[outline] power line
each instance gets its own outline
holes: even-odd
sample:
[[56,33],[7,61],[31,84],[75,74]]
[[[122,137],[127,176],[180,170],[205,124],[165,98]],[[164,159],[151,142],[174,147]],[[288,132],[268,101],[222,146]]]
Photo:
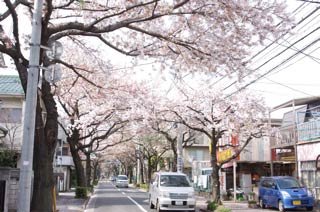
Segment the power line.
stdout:
[[[297,60],[290,64],[284,67],[273,73],[274,74],[278,73],[284,70],[285,69],[286,69],[291,66],[298,62],[299,61],[300,61],[311,54],[312,53],[318,50],[319,48],[320,50],[320,45],[319,47],[315,49],[308,54],[298,60]],[[320,64],[320,62],[316,60],[313,60],[314,61]],[[312,59],[312,57],[310,58]]]
[[296,1],[301,1],[307,3],[308,2],[309,3],[313,3],[320,4],[320,1],[310,0],[298,0]]
[[266,77],[264,78],[274,83],[282,86],[294,91],[304,94],[308,96],[315,97],[315,96],[305,92],[291,87],[282,83],[277,82]]
[[[230,94],[225,97],[228,98],[237,93],[246,88],[260,79],[264,77],[273,71],[289,61],[290,60],[295,57],[299,54],[301,53],[299,52],[297,52],[295,53],[283,61],[279,64],[275,66],[262,75],[261,75],[255,79],[243,86],[236,91]],[[320,39],[320,38],[318,38],[303,48],[301,51],[303,51],[309,48],[317,43]]]
[[[309,33],[298,40],[292,44],[288,47],[287,47],[283,50],[272,57],[263,63],[252,71],[251,71],[250,75],[251,74],[267,64],[271,61],[279,56],[285,52],[293,46],[298,43],[305,39],[307,37],[314,33],[318,30],[320,29],[320,27],[317,27],[317,28],[313,30]],[[235,84],[238,81],[235,81],[229,85],[222,90],[225,90]],[[301,53],[301,50],[297,52],[297,53]],[[246,78],[249,74],[245,76]],[[282,66],[282,63],[281,64]]]
[[[276,39],[270,43],[261,50],[259,51],[255,54],[249,59],[247,60],[249,61],[255,58],[265,51],[274,44],[280,39],[287,34],[288,34],[289,31],[287,31],[284,33]],[[295,25],[289,30],[292,30],[296,27],[313,14],[316,10],[314,10],[306,17],[301,20]],[[226,74],[219,79],[211,84],[210,86],[213,86],[222,80],[229,75],[227,74]],[[292,11],[292,14],[295,14],[299,9],[303,7],[306,3],[302,3],[302,4],[298,6],[295,10]],[[283,22],[283,20],[276,25],[276,27],[279,27]],[[238,81],[234,81],[230,86],[231,86],[237,82]],[[275,49],[273,47],[267,54]],[[241,78],[244,78],[246,77],[251,74],[248,74],[248,75]]]
[[[286,85],[299,86],[306,86],[315,87],[319,86],[320,88],[320,84],[312,84],[296,83],[285,83]],[[264,84],[278,84],[279,82],[276,83],[272,82],[257,82],[255,83]],[[264,77],[265,79],[270,80],[270,78]]]
[[[301,38],[292,44],[284,50],[272,57],[261,65],[259,66],[249,73],[241,78],[242,79],[249,76],[250,75],[261,68],[262,67],[267,64],[274,59],[279,56],[286,51],[290,49],[296,44],[303,40],[307,37],[312,34],[319,29],[319,27],[309,33],[305,36]],[[306,20],[310,17],[317,11],[320,9],[320,7],[317,7],[309,13],[308,14],[308,15],[301,19],[291,30],[295,28]],[[260,54],[260,53],[264,51],[274,44],[277,44],[277,41],[289,32],[286,32],[279,38],[274,41],[267,46],[261,51],[260,51],[251,58],[253,58]],[[226,90],[227,89],[238,82],[236,79],[235,81],[234,81],[222,90]]]

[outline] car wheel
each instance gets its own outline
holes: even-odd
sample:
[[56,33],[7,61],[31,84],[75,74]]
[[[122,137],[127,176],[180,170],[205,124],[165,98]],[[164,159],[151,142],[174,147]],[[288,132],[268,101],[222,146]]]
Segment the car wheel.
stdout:
[[312,211],[313,209],[312,205],[311,207],[306,207],[307,211]]
[[153,205],[151,198],[151,194],[149,197],[149,205],[150,209],[154,209],[154,203]]
[[161,208],[160,210],[160,205],[158,200],[157,199],[156,210],[158,212],[162,212]]
[[263,210],[265,207],[265,206],[264,202],[262,198],[259,198],[259,205]]
[[279,200],[278,205],[279,211],[281,212],[285,212],[284,204],[283,204],[282,200]]

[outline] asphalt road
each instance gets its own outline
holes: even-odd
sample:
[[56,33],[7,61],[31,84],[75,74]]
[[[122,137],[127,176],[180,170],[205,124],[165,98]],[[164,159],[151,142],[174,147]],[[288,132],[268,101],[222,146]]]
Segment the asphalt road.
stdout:
[[[85,212],[155,212],[155,209],[150,209],[148,202],[148,193],[144,191],[141,191],[136,188],[131,187],[127,188],[117,188],[111,183],[107,181],[101,181],[95,189],[94,193],[91,197],[89,202],[86,208]],[[229,202],[231,203],[225,203],[225,207],[229,208],[234,212],[246,212],[250,211],[255,212],[274,212],[278,211],[277,209],[267,208],[269,209],[254,208],[248,208],[246,204],[241,204],[235,203]],[[197,212],[200,211],[199,207],[199,203],[204,203],[204,200],[197,198],[197,206],[198,204]],[[292,210],[292,212],[297,211],[306,211],[304,208],[299,210]]]
[[144,212],[154,212],[154,210],[147,208],[149,207],[148,202],[148,193],[137,190],[139,189],[128,187],[130,188],[116,188],[112,183],[108,182],[98,183],[98,187],[96,187],[94,195],[91,197],[86,209],[85,212]]

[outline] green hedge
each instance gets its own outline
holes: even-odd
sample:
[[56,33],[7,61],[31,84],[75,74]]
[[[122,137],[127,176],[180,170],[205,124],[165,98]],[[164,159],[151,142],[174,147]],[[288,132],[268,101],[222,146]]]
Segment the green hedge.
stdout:
[[208,202],[207,206],[207,210],[215,211],[219,205],[217,205],[219,204],[214,202],[208,201],[207,204]]
[[147,190],[149,189],[149,184],[140,184],[140,188]]
[[75,197],[78,198],[87,198],[87,188],[85,187],[76,187],[76,189],[75,193],[76,193]]
[[222,206],[220,206],[214,211],[219,212],[231,212],[231,209],[226,208]]

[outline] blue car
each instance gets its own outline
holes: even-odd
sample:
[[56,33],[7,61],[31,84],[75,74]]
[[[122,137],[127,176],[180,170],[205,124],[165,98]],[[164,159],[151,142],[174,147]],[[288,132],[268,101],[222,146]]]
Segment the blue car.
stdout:
[[274,207],[279,209],[279,211],[283,212],[287,209],[296,209],[304,207],[309,211],[313,210],[314,203],[314,199],[312,193],[305,188],[296,178],[289,176],[276,176],[272,177],[263,177],[260,179],[259,190],[259,204],[261,208],[270,207]]

